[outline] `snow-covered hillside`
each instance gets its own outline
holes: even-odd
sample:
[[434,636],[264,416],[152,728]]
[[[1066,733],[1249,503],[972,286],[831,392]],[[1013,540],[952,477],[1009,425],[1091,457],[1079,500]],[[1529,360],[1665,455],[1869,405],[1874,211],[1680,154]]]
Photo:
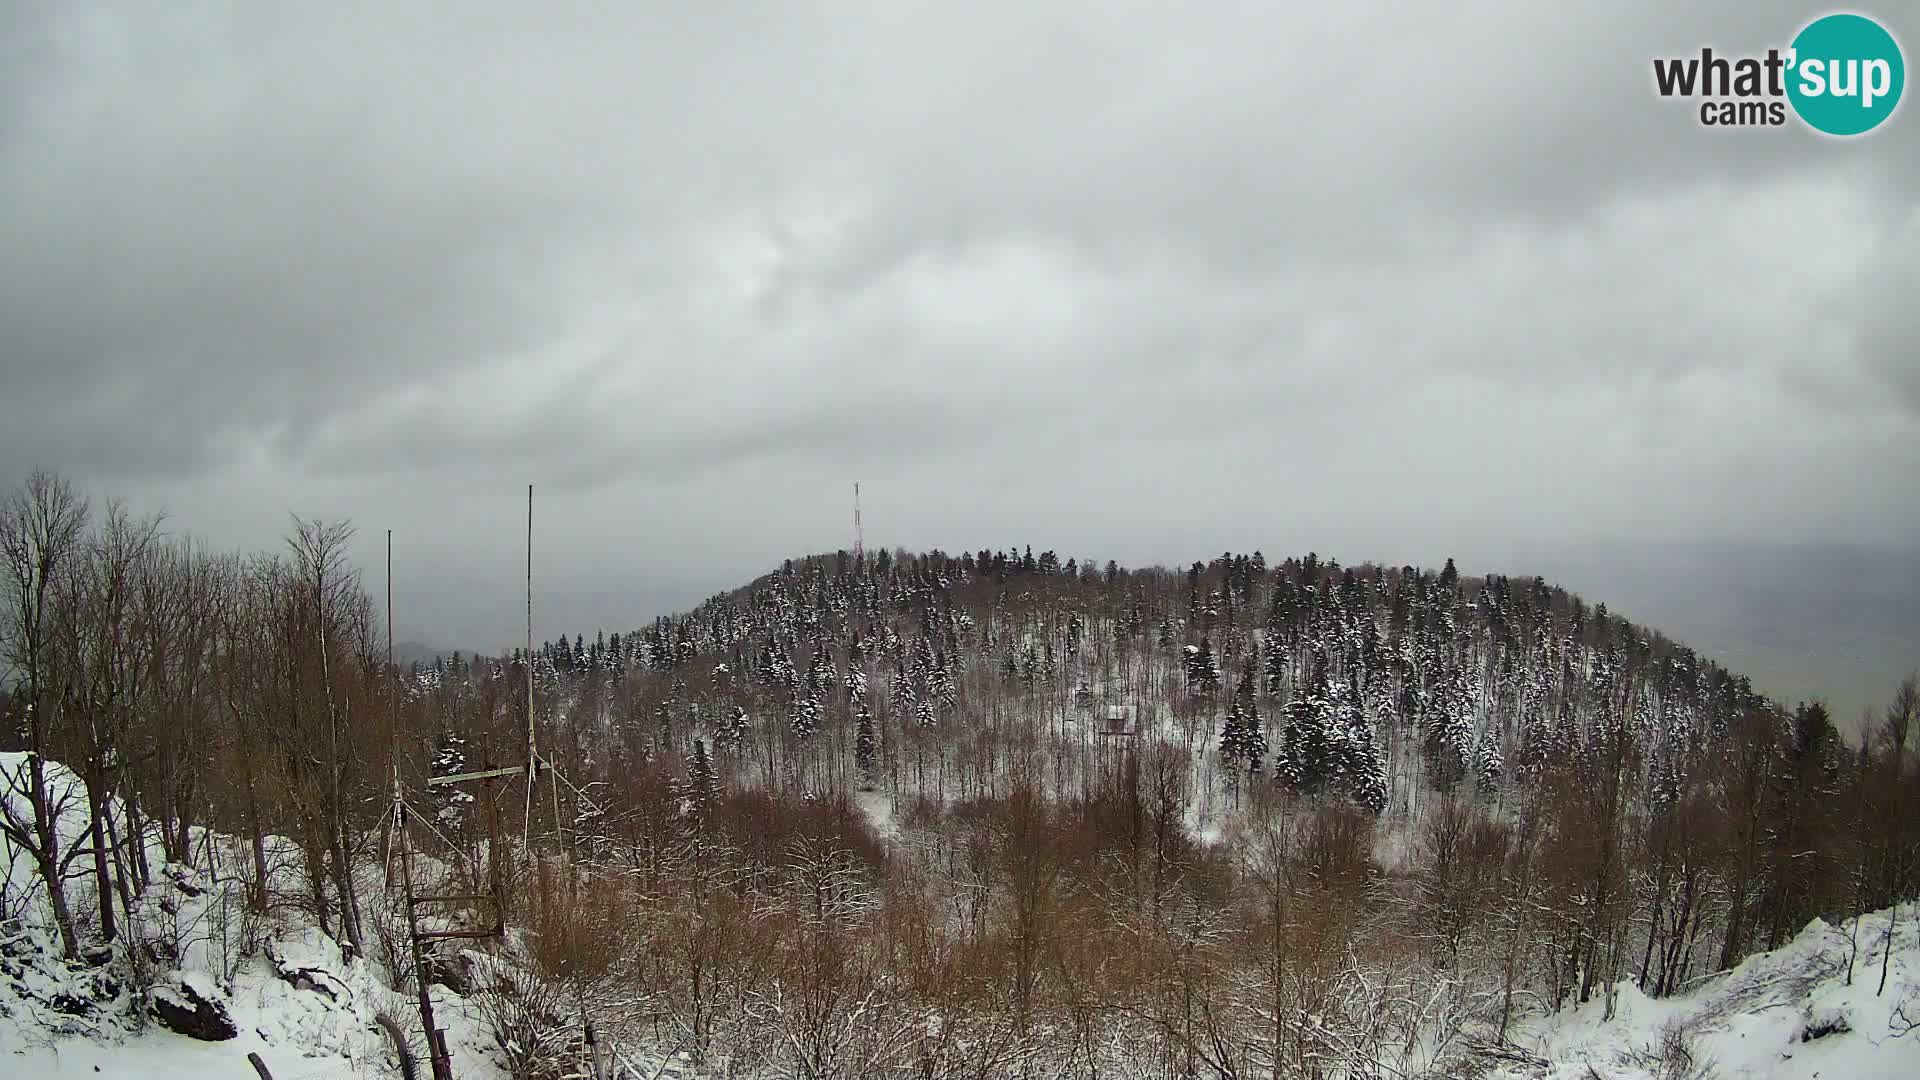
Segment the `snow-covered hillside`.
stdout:
[[[85,947],[80,959],[64,960],[52,911],[27,855],[0,833],[0,866],[7,869],[0,922],[0,1077],[206,1078],[254,1076],[248,1056],[257,1054],[277,1080],[322,1080],[403,1075],[396,1037],[405,1041],[422,1080],[430,1074],[412,979],[397,979],[378,956],[353,957],[287,906],[276,904],[264,916],[249,909],[241,868],[248,856],[235,838],[196,830],[194,849],[205,852],[213,868],[167,863],[157,842],[146,846],[156,871],[113,948]],[[498,1029],[511,1023],[503,994],[462,996],[437,983],[432,988],[437,1023],[444,1028],[456,1076],[468,1080],[510,1076]],[[65,766],[46,762],[46,784],[58,813],[62,849],[83,842],[87,821],[86,785]],[[611,1076],[682,1077],[680,1060],[602,1039],[599,1053]],[[465,952],[448,982],[479,986],[497,971],[513,982],[508,960]],[[88,876],[73,875],[67,897],[87,940],[87,913],[97,902]],[[9,807],[24,819],[31,813],[17,793],[27,755],[0,752],[0,777],[16,778]],[[274,890],[297,889],[288,841],[272,836],[269,860],[283,868]],[[359,874],[370,897],[381,896],[380,867],[370,864]],[[424,875],[446,872],[438,861],[422,854],[414,860]],[[393,905],[383,903],[370,922],[391,916]],[[563,1048],[585,1068],[578,1044]],[[510,950],[525,940],[512,930]]]
[[[1684,994],[1657,1001],[1639,992],[1630,981],[1618,984],[1612,1019],[1600,995],[1586,1005],[1528,1022],[1513,1040],[1540,1060],[1498,1068],[1490,1077],[1562,1080],[1706,1080],[1713,1077],[1748,1077],[1763,1080],[1909,1080],[1920,1075],[1920,924],[1913,909],[1901,908],[1901,918],[1891,923],[1892,954],[1886,954],[1890,917],[1885,910],[1836,927],[1817,919],[1784,948],[1751,956],[1729,972],[1707,978]],[[1882,961],[1888,960],[1885,989],[1881,990]]]
[[[1668,1080],[1745,1077],[1785,1080],[1896,1080],[1913,1077],[1920,1065],[1920,1026],[1920,932],[1910,914],[1896,924],[1886,990],[1877,994],[1887,912],[1863,919],[1851,986],[1845,979],[1853,926],[1835,927],[1817,921],[1784,949],[1758,955],[1680,997],[1656,1001],[1621,983],[1610,1021],[1603,1000],[1522,1024],[1514,1033],[1514,1047],[1487,1080]],[[188,976],[217,993],[240,1032],[231,1040],[204,1043],[151,1025],[139,1031],[123,1023],[45,1014],[56,976],[36,968],[32,992],[22,993],[20,948],[9,944],[0,1000],[0,1073],[15,1076],[202,1078],[249,1075],[246,1055],[258,1052],[279,1080],[316,1080],[398,1074],[397,1063],[373,1017],[383,1009],[410,1023],[409,1002],[383,986],[371,964],[343,962],[333,943],[312,932],[279,937],[223,987],[206,971]],[[485,1048],[484,1022],[470,1004],[438,987],[435,999],[454,1050],[456,1075],[466,1078],[507,1075]],[[87,983],[86,973],[75,973],[59,989],[69,992]]]
[[[185,1078],[252,1076],[247,1055],[257,1052],[278,1080],[313,1080],[398,1075],[397,1059],[374,1017],[384,1011],[417,1028],[408,999],[386,988],[369,963],[345,963],[333,943],[312,931],[275,937],[262,953],[244,962],[230,981],[201,969],[182,973],[203,997],[217,1001],[238,1031],[233,1038],[207,1042],[171,1032],[150,1021],[141,1026],[124,993],[97,1002],[74,992],[74,983],[86,984],[85,973],[65,972],[57,960],[34,965],[35,992],[22,994],[14,975],[28,965],[9,949],[6,988],[0,990],[0,1073],[17,1076],[75,1076]],[[480,1029],[477,1015],[455,996],[435,988],[459,1077],[503,1075],[479,1049]],[[49,991],[86,1011],[86,1016],[47,1016]]]
[[[388,1017],[419,1053],[413,997],[373,958],[348,959],[331,939],[290,919],[256,920],[246,915],[235,886],[196,868],[165,866],[138,905],[139,923],[122,939],[142,942],[139,953],[124,948],[63,962],[43,907],[28,903],[0,925],[0,1076],[187,1077],[250,1076],[248,1054],[259,1054],[278,1080],[400,1075],[399,1057],[380,1017]],[[1668,1000],[1650,999],[1625,981],[1616,987],[1610,1016],[1604,994],[1586,1005],[1519,1022],[1508,1047],[1475,1055],[1493,1080],[1628,1080],[1748,1076],[1803,1080],[1877,1080],[1920,1075],[1920,921],[1908,907],[1896,921],[1885,910],[1837,927],[1816,920],[1785,947],[1754,956]],[[477,1002],[435,986],[436,1008],[461,1078],[508,1076],[486,1015]],[[199,1011],[228,1037],[207,1040],[176,1033],[158,1021],[158,1002]],[[638,1075],[654,1075],[661,1060],[638,1046],[622,1049]],[[58,785],[78,785],[69,772],[53,771]],[[688,1075],[678,1060],[659,1075]]]
[[[242,882],[201,868],[166,863],[157,844],[147,848],[159,871],[133,908],[136,918],[113,949],[85,949],[82,959],[63,961],[53,917],[27,856],[0,834],[9,903],[0,925],[0,1076],[208,1077],[252,1075],[246,1055],[258,1052],[278,1080],[379,1075],[396,1070],[398,1057],[374,1018],[383,1012],[417,1029],[411,998],[389,989],[377,963],[345,960],[334,941],[284,915],[263,917],[247,912]],[[478,1050],[481,1024],[466,1003],[436,987],[461,1076],[492,1075],[492,1066]],[[80,840],[87,824],[85,786],[64,766],[48,762],[47,785],[58,807],[63,849]],[[168,1031],[160,1014],[167,1009],[207,1027],[205,1040]],[[81,918],[95,901],[88,879],[77,875],[69,880],[69,901]],[[21,777],[25,754],[0,753],[0,773]],[[217,861],[234,846],[216,835],[211,846]],[[9,805],[25,819],[31,812],[15,793]]]

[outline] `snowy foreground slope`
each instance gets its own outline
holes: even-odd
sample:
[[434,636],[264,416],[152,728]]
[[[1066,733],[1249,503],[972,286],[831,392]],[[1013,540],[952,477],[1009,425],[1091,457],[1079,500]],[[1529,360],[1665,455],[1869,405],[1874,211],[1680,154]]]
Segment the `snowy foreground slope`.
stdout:
[[[1920,920],[1905,906],[1892,934],[1893,949],[1884,992],[1878,993],[1889,920],[1885,910],[1860,919],[1856,942],[1852,920],[1837,928],[1817,919],[1781,950],[1751,956],[1731,971],[1704,980],[1685,995],[1651,1000],[1626,981],[1618,986],[1614,1017],[1607,1021],[1603,999],[1529,1022],[1515,1034],[1514,1042],[1540,1056],[1538,1061],[1503,1066],[1488,1074],[1489,1078],[1547,1078],[1551,1080],[1619,1080],[1744,1077],[1790,1080],[1909,1080],[1920,1077]],[[1850,986],[1847,981],[1848,959],[1857,947]]]
[[[399,1075],[385,1035],[373,1024],[375,1012],[405,1006],[405,1000],[382,987],[366,964],[342,964],[338,949],[316,933],[274,941],[268,955],[244,963],[228,989],[203,971],[186,976],[220,1001],[238,1029],[235,1038],[209,1043],[172,1033],[151,1022],[137,1032],[105,1018],[113,1003],[103,1003],[97,1018],[44,1015],[39,1001],[25,1001],[10,989],[0,991],[0,1003],[10,1015],[0,1021],[0,1075],[188,1078],[251,1077],[248,1053],[258,1053],[278,1080],[294,1080]],[[456,1000],[441,992],[458,1076],[504,1076],[472,1047],[478,1029]],[[282,978],[278,968],[307,973],[298,983]]]
[[[1623,983],[1618,989],[1614,1018],[1605,1020],[1603,1000],[1519,1025],[1510,1057],[1484,1074],[1489,1080],[1527,1077],[1554,1080],[1737,1077],[1873,1080],[1920,1077],[1920,1025],[1904,1033],[1900,1010],[1920,1024],[1920,938],[1911,912],[1898,922],[1886,990],[1876,996],[1887,917],[1884,911],[1863,920],[1851,987],[1845,980],[1851,928],[1814,923],[1787,947],[1754,957],[1680,997],[1656,1002]],[[0,1076],[195,1077],[252,1076],[246,1054],[257,1051],[280,1080],[398,1075],[395,1062],[372,1016],[383,1008],[410,1022],[405,999],[384,987],[368,963],[344,964],[331,943],[312,932],[275,940],[267,954],[242,963],[229,989],[215,988],[239,1028],[237,1038],[204,1043],[151,1026],[137,1033],[115,1026],[60,1025],[74,1018],[37,1015],[10,979],[0,990]],[[505,1077],[473,1008],[442,989],[436,997],[455,1052],[456,1076]],[[304,980],[288,981],[289,970],[308,973]],[[651,1076],[657,1059],[642,1067]]]
[[[156,871],[114,949],[83,949],[84,959],[63,960],[50,909],[27,856],[0,834],[0,1079],[55,1076],[192,1078],[255,1077],[247,1055],[257,1053],[277,1080],[400,1076],[399,1057],[377,1018],[385,1016],[410,1044],[423,1077],[428,1071],[412,985],[396,990],[386,967],[371,958],[345,959],[338,944],[289,912],[254,915],[246,902],[241,845],[231,838],[195,829],[194,850],[207,851],[221,871],[166,863],[158,843],[146,847]],[[438,1024],[446,1030],[456,1075],[464,1079],[508,1076],[492,1025],[476,1003],[437,985],[433,989]],[[47,763],[63,851],[82,841],[87,825],[85,786],[68,768]],[[678,1061],[664,1063],[637,1047],[602,1047],[639,1076],[680,1077]],[[170,1031],[158,1013],[168,1006],[210,1017],[217,1038],[209,1041]],[[26,756],[0,752],[0,795],[19,816],[30,813],[15,791]],[[392,913],[376,863],[365,868],[361,888],[372,903],[370,922]],[[97,901],[87,875],[69,878],[69,902],[81,923]],[[269,838],[269,857],[278,877],[291,876],[292,855],[284,839]],[[467,967],[470,980],[489,963],[477,956]]]
[[[0,1076],[252,1077],[248,1053],[259,1053],[277,1080],[398,1075],[390,1039],[373,1022],[381,1011],[418,1027],[411,998],[386,988],[382,970],[365,961],[345,962],[336,944],[310,927],[248,913],[242,883],[229,875],[215,881],[201,868],[167,864],[157,844],[147,846],[157,871],[117,948],[82,960],[63,961],[49,906],[27,855],[0,838]],[[478,1048],[484,1028],[472,1008],[436,987],[460,1076],[493,1076],[497,1071]],[[230,1038],[206,1042],[170,1031],[157,1020],[151,1003],[207,1001],[232,1029]],[[69,769],[49,761],[47,780],[56,802],[62,850],[80,842],[87,825],[85,786]],[[15,788],[22,782],[25,754],[0,752],[0,795],[24,821],[31,813]],[[97,903],[88,876],[69,878],[69,901],[80,919]],[[215,836],[211,848],[232,848],[230,840]],[[208,846],[201,832],[195,846]]]
[[[1656,1002],[1623,983],[1611,1019],[1605,1021],[1603,1001],[1519,1025],[1511,1057],[1485,1074],[1488,1080],[1514,1078],[1633,1080],[1748,1076],[1832,1080],[1877,1080],[1920,1076],[1920,1026],[1903,1033],[1901,1010],[1920,1025],[1920,937],[1909,910],[1893,933],[1893,957],[1884,994],[1877,994],[1887,914],[1862,919],[1852,987],[1845,984],[1851,927],[1816,922],[1784,948],[1756,956],[1683,996]],[[152,1025],[140,1032],[109,1028],[54,1033],[58,1022],[34,1015],[11,981],[0,987],[0,1074],[7,1076],[101,1076],[105,1078],[253,1076],[245,1055],[258,1052],[279,1080],[396,1076],[396,1066],[371,1015],[406,1002],[381,984],[370,964],[345,965],[331,943],[312,933],[280,940],[240,968],[223,999],[241,1033],[226,1042],[197,1042]],[[481,1022],[460,998],[442,991],[436,997],[453,1043],[456,1076],[506,1076],[486,1048]],[[283,977],[287,969],[309,972],[297,985]]]
[[[239,876],[176,865],[160,865],[117,949],[65,962],[23,856],[0,839],[6,911],[0,913],[0,1077],[252,1077],[248,1053],[258,1053],[277,1080],[399,1076],[398,1057],[377,1019],[384,1015],[421,1051],[414,1000],[376,960],[346,960],[334,942],[288,915],[250,915]],[[1475,1075],[1494,1080],[1587,1080],[1745,1077],[1841,1080],[1920,1077],[1920,909],[1908,905],[1894,924],[1885,910],[1836,927],[1816,920],[1783,949],[1750,957],[1733,970],[1701,980],[1684,995],[1653,1001],[1625,982],[1616,986],[1611,1018],[1602,994],[1586,1005],[1516,1023],[1509,1046],[1451,1059],[1447,1075]],[[435,986],[436,1009],[462,1079],[508,1076],[492,1026],[474,1001]],[[207,1042],[170,1031],[155,1016],[155,1006],[198,1001],[220,1016],[226,1038]],[[663,1063],[644,1046],[618,1046],[612,1075],[692,1077],[684,1061]],[[51,765],[49,780],[67,796],[60,817],[62,834],[76,839],[85,825],[83,789],[70,772]],[[220,863],[240,861],[229,838],[199,834],[195,841]],[[84,878],[76,878],[72,898],[79,912],[95,901]],[[380,896],[379,868],[372,865],[365,895]],[[0,754],[0,769],[19,768],[20,755]],[[875,799],[867,812],[885,816]]]

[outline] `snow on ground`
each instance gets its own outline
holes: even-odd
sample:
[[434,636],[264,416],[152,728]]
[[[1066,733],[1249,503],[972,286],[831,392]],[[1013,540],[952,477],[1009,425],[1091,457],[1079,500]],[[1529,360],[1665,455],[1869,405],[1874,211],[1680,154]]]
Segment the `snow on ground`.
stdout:
[[[419,1026],[410,1000],[385,989],[366,963],[344,964],[331,942],[314,932],[285,941],[282,959],[320,973],[307,989],[282,980],[268,956],[257,956],[244,965],[228,991],[204,973],[189,973],[189,979],[214,992],[240,1030],[235,1038],[213,1043],[177,1035],[151,1022],[140,1032],[104,1028],[97,1036],[58,1035],[0,1018],[0,1074],[26,1077],[179,1078],[251,1077],[247,1054],[258,1053],[277,1080],[327,1080],[398,1074],[387,1037],[373,1024],[375,1011],[388,1010],[411,1032]],[[494,1062],[475,1051],[482,1037],[477,1016],[457,998],[436,987],[436,1007],[454,1052],[456,1075],[475,1078],[502,1075]]]
[[[155,875],[117,949],[89,960],[62,961],[51,910],[27,854],[0,836],[0,859],[8,902],[0,916],[0,1077],[252,1077],[247,1053],[259,1053],[277,1080],[398,1075],[390,1040],[373,1022],[381,1011],[393,1016],[421,1048],[416,998],[388,989],[384,970],[363,959],[347,962],[335,942],[284,914],[266,919],[247,912],[243,881],[226,873],[215,878],[201,868],[167,863],[157,842],[146,846]],[[440,987],[434,988],[439,1024],[447,1030],[458,1076],[483,1078],[504,1074],[481,1049],[492,1041],[474,1007]],[[140,982],[150,983],[152,997],[191,1008],[193,998],[216,1002],[238,1031],[234,1038],[205,1042],[167,1030],[142,1007]],[[77,840],[88,826],[85,786],[70,770],[48,761],[46,781],[58,807],[63,848]],[[23,819],[31,819],[29,804],[5,789],[24,785],[26,754],[0,753],[0,793]],[[83,938],[89,937],[95,898],[90,875],[75,875],[68,880],[68,898]],[[148,959],[137,974],[125,944],[139,940]],[[270,863],[286,865],[285,840],[269,838]],[[237,844],[217,835],[212,846],[237,861]],[[379,868],[363,887],[379,903]],[[196,850],[208,839],[196,828]]]
[[[73,772],[58,762],[45,760],[44,777],[55,812],[56,829],[63,849],[70,846],[87,831],[90,823],[85,786]],[[33,820],[32,804],[18,793],[28,789],[30,756],[22,752],[0,752],[0,798],[5,800],[4,811],[12,814],[17,821],[30,826]],[[0,853],[4,853],[5,878],[17,889],[25,887],[35,873],[32,860],[27,851],[19,850],[5,835],[0,835]],[[35,907],[21,913],[24,917],[37,922],[43,915],[50,919],[50,913]]]
[[[1513,1069],[1489,1074],[1490,1079],[1530,1077],[1551,1080],[1623,1080],[1740,1077],[1773,1080],[1911,1080],[1920,1076],[1920,912],[1906,906],[1892,933],[1892,952],[1885,993],[1877,993],[1888,934],[1887,911],[1861,918],[1851,986],[1846,980],[1854,923],[1834,927],[1817,919],[1782,949],[1750,957],[1731,971],[1706,980],[1683,995],[1654,1001],[1638,991],[1630,981],[1619,984],[1614,1018],[1606,1020],[1603,998],[1524,1025],[1512,1040],[1551,1062],[1543,1069]],[[1662,1056],[1676,1042],[1688,1045],[1691,1054]]]
[[863,791],[855,792],[855,802],[879,837],[890,842],[898,836],[894,797],[886,791]]
[[[277,1080],[328,1080],[398,1074],[389,1041],[374,1019],[385,1012],[420,1046],[414,998],[389,988],[384,971],[364,958],[347,961],[333,941],[292,921],[248,922],[235,877],[216,880],[197,868],[159,865],[160,851],[149,849],[159,871],[138,908],[137,938],[168,943],[178,954],[143,974],[171,1001],[197,997],[218,1002],[237,1030],[236,1037],[211,1043],[172,1033],[142,1014],[126,952],[100,962],[62,961],[43,902],[0,920],[0,1076],[194,1079],[252,1076],[246,1054],[259,1053]],[[1488,1080],[1683,1080],[1741,1076],[1772,1080],[1889,1080],[1920,1077],[1920,907],[1909,906],[1892,926],[1885,911],[1834,928],[1817,919],[1783,949],[1755,956],[1671,999],[1651,1000],[1627,981],[1618,985],[1611,1019],[1603,999],[1519,1024],[1511,1041],[1536,1057],[1531,1065],[1500,1064]],[[436,1011],[453,1050],[456,1076],[485,1078],[505,1075],[479,1010],[442,987],[434,988]],[[76,836],[85,823],[84,794],[76,778],[55,766],[49,775],[70,798],[62,812],[62,832]],[[855,799],[883,837],[897,834],[893,802],[882,792],[862,792]],[[4,846],[16,890],[31,879],[24,857]],[[73,902],[78,913],[90,902],[90,890],[77,878]],[[21,755],[0,755],[0,768],[19,768]],[[1203,818],[1190,823],[1203,834],[1218,823]],[[1889,959],[1885,992],[1879,992],[1882,959]],[[649,1057],[638,1071],[653,1074],[661,1062]]]
[[1188,799],[1183,814],[1183,826],[1200,844],[1209,846],[1221,843],[1232,820],[1230,800],[1219,806],[1214,806],[1211,798],[1207,799]]

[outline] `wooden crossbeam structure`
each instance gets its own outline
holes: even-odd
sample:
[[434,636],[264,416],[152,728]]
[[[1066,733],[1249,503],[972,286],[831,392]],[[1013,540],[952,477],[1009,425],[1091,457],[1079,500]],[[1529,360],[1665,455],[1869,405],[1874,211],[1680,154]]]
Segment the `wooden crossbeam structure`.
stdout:
[[409,902],[417,905],[432,903],[469,903],[492,900],[497,896],[493,893],[476,894],[437,895],[417,896],[410,898]]
[[434,941],[452,939],[486,939],[500,937],[499,929],[489,928],[487,929],[474,929],[419,932],[416,936],[421,943],[429,943]]
[[[421,1021],[429,1048],[433,1080],[454,1080],[445,1030],[436,1024],[426,962],[432,946],[439,941],[496,939],[504,936],[506,904],[501,869],[502,840],[498,820],[497,801],[490,793],[486,798],[489,829],[488,863],[491,889],[483,893],[445,894],[416,894],[411,823],[417,819],[437,835],[437,831],[408,805],[400,786],[397,752],[395,756],[390,826],[397,841],[403,906],[415,972]],[[532,520],[532,486],[528,486],[527,637],[525,657],[527,686],[527,759],[524,764],[481,769],[427,779],[428,791],[470,784],[487,785],[524,778],[528,784],[527,801],[530,808],[541,772],[552,767],[539,756],[534,740],[535,724],[533,685],[531,558]],[[420,924],[420,908],[456,904],[493,906],[491,926],[424,930]],[[389,529],[387,558],[388,668],[391,677],[397,673],[392,654],[392,534]],[[395,703],[394,732],[397,728],[397,686],[390,698]],[[389,860],[390,883],[393,868]]]
[[[484,893],[444,894],[415,894],[410,823],[417,820],[438,836],[431,823],[408,806],[400,785],[396,752],[390,825],[397,840],[405,915],[415,967],[422,1024],[430,1047],[433,1080],[452,1080],[451,1060],[444,1029],[437,1027],[426,971],[427,952],[434,943],[446,940],[479,940],[504,937],[506,898],[501,868],[502,840],[499,827],[497,799],[490,793],[486,798],[489,829],[489,891]],[[534,656],[532,648],[532,488],[529,484],[527,518],[526,634],[525,653],[527,737],[525,764],[491,767],[427,779],[427,790],[470,784],[488,785],[522,779],[526,782],[524,835],[530,837],[536,789],[543,776],[553,785],[554,827],[563,857],[571,858],[561,814],[559,785],[565,778],[537,749],[534,689]],[[490,902],[494,909],[492,927],[421,929],[419,908],[445,904],[481,905]],[[392,531],[388,532],[388,625],[389,673],[397,672],[392,659]]]
[[429,778],[426,783],[431,788],[472,781],[527,775],[530,771],[529,766],[508,766]]

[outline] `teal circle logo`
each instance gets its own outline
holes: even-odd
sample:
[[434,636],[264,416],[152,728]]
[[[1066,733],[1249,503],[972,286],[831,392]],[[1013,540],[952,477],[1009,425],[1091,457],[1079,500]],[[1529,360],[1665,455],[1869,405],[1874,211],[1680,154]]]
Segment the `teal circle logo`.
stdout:
[[1855,13],[1825,15],[1804,27],[1792,41],[1787,95],[1795,112],[1811,127],[1830,136],[1852,136],[1869,132],[1894,113],[1904,90],[1904,60],[1898,44],[1889,32],[1873,20]]

